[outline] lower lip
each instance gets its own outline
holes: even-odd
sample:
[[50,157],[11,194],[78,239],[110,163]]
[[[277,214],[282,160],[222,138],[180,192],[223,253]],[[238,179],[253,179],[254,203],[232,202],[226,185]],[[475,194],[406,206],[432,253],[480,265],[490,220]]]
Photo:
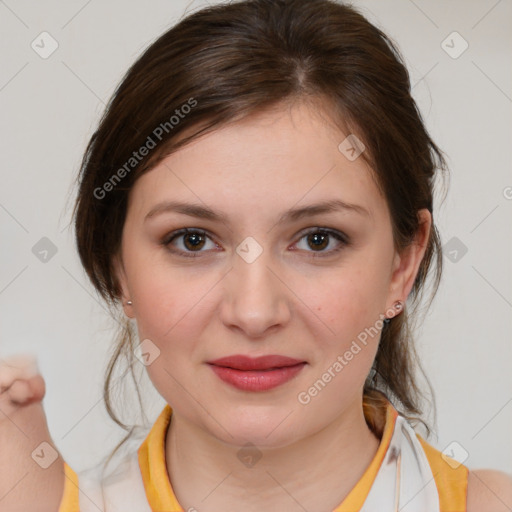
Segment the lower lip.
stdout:
[[290,380],[300,372],[306,363],[300,363],[296,365],[270,370],[256,370],[246,371],[212,365],[210,365],[213,370],[220,379],[229,384],[241,390],[248,391],[267,391],[283,384]]

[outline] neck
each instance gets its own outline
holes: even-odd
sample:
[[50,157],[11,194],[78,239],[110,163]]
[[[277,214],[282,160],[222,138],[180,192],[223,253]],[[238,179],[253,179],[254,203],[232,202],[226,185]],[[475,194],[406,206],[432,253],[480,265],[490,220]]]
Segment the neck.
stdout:
[[[262,457],[253,464],[249,458],[244,465],[238,457],[240,447],[225,444],[174,412],[166,437],[166,458],[167,468],[174,492],[184,510],[200,510],[204,512],[218,512],[228,510],[282,510],[303,512],[304,510],[331,511],[342,502],[362,476],[374,457],[380,442],[369,428],[364,417],[362,404],[360,400],[350,406],[331,423],[315,434],[284,447],[256,451]],[[249,449],[247,456],[253,455]]]

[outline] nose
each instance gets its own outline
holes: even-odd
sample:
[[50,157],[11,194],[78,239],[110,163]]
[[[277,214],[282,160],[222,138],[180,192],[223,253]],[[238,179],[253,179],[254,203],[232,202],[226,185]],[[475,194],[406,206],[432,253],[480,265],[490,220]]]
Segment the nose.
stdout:
[[220,319],[228,328],[241,330],[245,336],[252,339],[262,339],[271,332],[283,327],[289,322],[291,316],[290,307],[290,302],[293,295],[282,276],[280,276],[277,266],[268,253],[264,251],[253,261],[246,259],[238,254],[234,254],[233,261],[233,267],[223,281],[222,302],[220,309]]

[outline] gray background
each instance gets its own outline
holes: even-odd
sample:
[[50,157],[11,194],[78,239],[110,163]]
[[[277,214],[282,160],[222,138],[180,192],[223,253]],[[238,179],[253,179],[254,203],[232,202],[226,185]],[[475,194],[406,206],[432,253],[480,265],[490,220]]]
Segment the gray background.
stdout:
[[[121,430],[109,421],[101,401],[103,374],[112,342],[113,324],[86,278],[75,251],[72,230],[68,228],[75,191],[72,186],[85,145],[120,77],[143,49],[185,13],[206,5],[206,1],[56,1],[0,0],[0,61],[1,155],[0,220],[1,231],[0,300],[0,356],[29,351],[36,354],[48,388],[44,402],[53,439],[69,464],[78,471],[96,462],[120,439]],[[433,138],[450,157],[451,181],[447,200],[434,211],[443,242],[448,246],[444,279],[432,308],[417,336],[419,352],[436,394],[438,409],[437,438],[428,440],[440,450],[447,449],[471,468],[489,467],[512,472],[512,340],[512,270],[511,214],[512,204],[511,146],[511,91],[512,5],[510,0],[446,1],[378,0],[353,3],[397,42],[406,59],[414,87],[413,92]],[[56,51],[44,60],[30,45],[41,44],[43,30],[59,43]],[[58,251],[41,262],[37,244],[45,236]],[[164,404],[155,393],[146,396],[151,422]],[[466,40],[469,47],[459,56]],[[52,41],[45,39],[46,51]]]

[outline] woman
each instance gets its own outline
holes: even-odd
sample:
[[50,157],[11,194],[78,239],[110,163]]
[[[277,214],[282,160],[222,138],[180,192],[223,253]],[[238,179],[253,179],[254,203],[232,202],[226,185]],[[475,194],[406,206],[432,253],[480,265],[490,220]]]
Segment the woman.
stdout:
[[[411,93],[408,74],[396,48],[387,37],[352,8],[326,0],[254,0],[207,8],[186,18],[154,42],[126,73],[84,155],[74,216],[80,258],[94,286],[111,306],[122,306],[126,318],[135,320],[140,344],[135,351],[156,388],[168,404],[147,436],[130,438],[106,465],[77,476],[59,457],[43,472],[29,472],[22,495],[11,494],[12,509],[35,509],[28,489],[46,489],[35,503],[56,510],[218,511],[222,510],[407,511],[506,510],[512,505],[512,479],[499,472],[473,471],[435,449],[413,430],[414,420],[421,421],[421,393],[415,379],[416,358],[407,325],[420,301],[429,270],[433,268],[436,288],[441,274],[441,249],[433,214],[433,187],[437,172],[444,169],[443,156],[427,133]],[[45,384],[34,369],[4,371],[4,403],[20,422],[31,422],[38,438],[49,438],[40,404]],[[129,321],[120,340],[106,383],[106,403],[110,413],[110,378],[120,355],[133,353]],[[5,440],[12,424],[3,421],[0,434]]]

